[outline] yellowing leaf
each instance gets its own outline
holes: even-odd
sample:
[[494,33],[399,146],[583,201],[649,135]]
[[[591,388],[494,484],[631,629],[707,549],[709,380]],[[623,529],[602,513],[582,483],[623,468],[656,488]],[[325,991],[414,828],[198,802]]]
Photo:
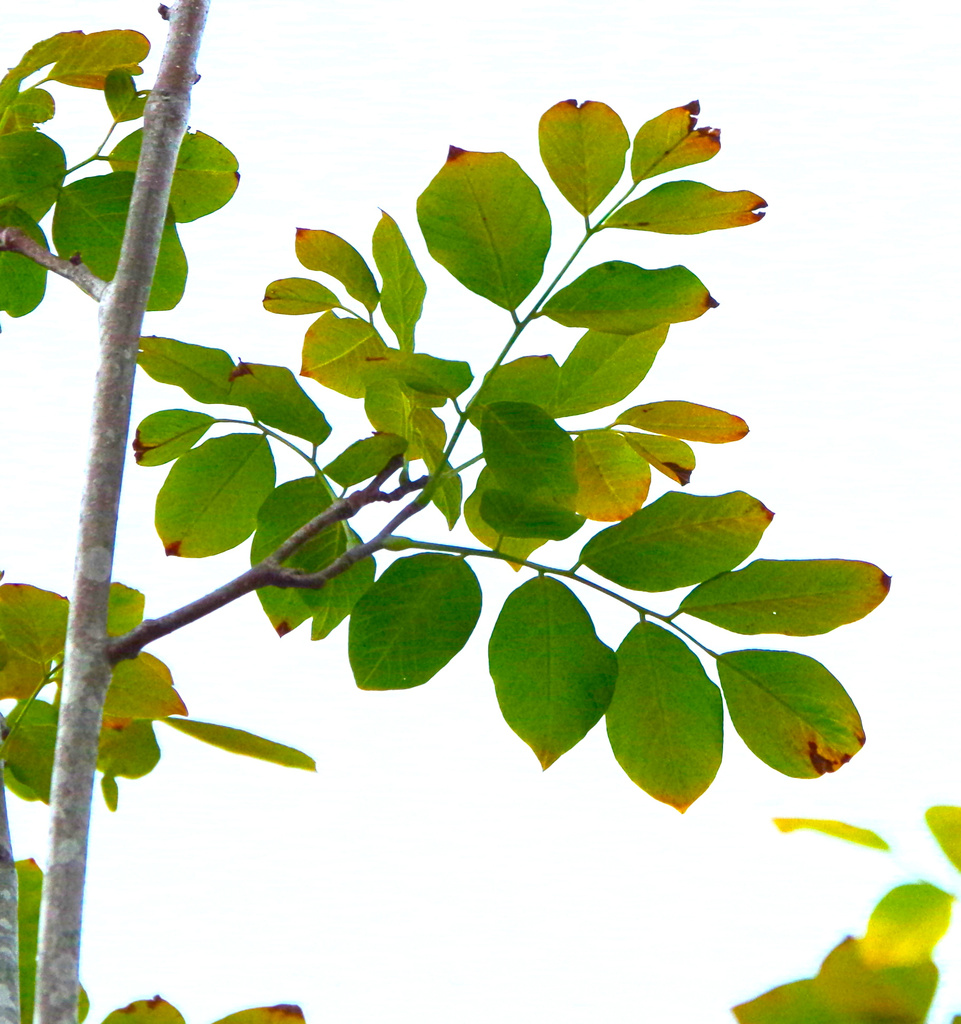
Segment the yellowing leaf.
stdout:
[[0,634],[8,646],[24,657],[43,664],[59,656],[64,648],[69,602],[63,596],[25,584],[2,584],[0,588]]
[[954,897],[933,885],[924,882],[895,887],[881,900],[872,913],[866,933],[860,944],[862,957],[867,965],[873,969],[896,966],[909,966],[925,962],[930,958],[935,946],[949,928]]
[[725,443],[742,439],[748,432],[748,425],[739,417],[713,408],[684,401],[665,401],[631,408],[618,415],[617,425],[626,425],[654,433],[690,440],[711,443]]
[[364,397],[367,387],[365,372],[369,360],[385,358],[388,350],[375,328],[367,322],[354,318],[340,318],[328,311],[312,324],[305,336],[301,374],[314,379],[325,386],[354,399]]
[[925,815],[926,822],[945,855],[956,869],[961,871],[961,807],[941,805],[929,808]]
[[104,1019],[103,1024],[184,1024],[184,1018],[174,1007],[159,996],[150,999],[136,1001],[121,1009],[115,1010]]
[[303,1024],[304,1016],[300,1007],[292,1004],[280,1004],[274,1006],[247,1009],[237,1012],[219,1020],[214,1024]]
[[786,833],[804,829],[821,832],[827,835],[871,848],[887,851],[891,848],[888,843],[873,831],[854,826],[840,821],[820,819],[792,818],[776,818],[772,821],[780,831]]
[[643,197],[630,203],[613,213],[604,223],[604,228],[622,228],[672,234],[693,234],[707,231],[747,225],[758,222],[765,214],[754,212],[768,205],[762,198],[748,191],[720,192],[700,183],[687,181],[665,183]]
[[[481,543],[506,555],[522,561],[528,559],[531,553],[546,542],[546,538],[505,538],[492,526],[483,519],[480,513],[481,504],[486,491],[497,488],[497,482],[490,470],[484,468],[479,476],[475,490],[468,497],[464,503],[464,517],[469,530]],[[517,563],[509,562],[511,566],[516,572],[522,567]]]
[[216,724],[203,722],[191,719],[165,718],[164,723],[194,738],[227,751],[284,766],[310,771],[316,771],[315,760],[297,749],[264,738],[242,730]]
[[318,282],[303,278],[288,278],[275,281],[268,285],[263,300],[264,308],[272,313],[291,315],[297,315],[328,311],[334,308],[341,308],[341,303],[334,293]]
[[350,295],[362,303],[371,312],[376,309],[380,296],[375,280],[366,262],[357,250],[341,237],[329,231],[298,228],[296,232],[295,250],[298,260],[308,269],[328,274],[342,283]]
[[696,116],[700,111],[699,103],[694,101],[688,105],[672,109],[645,123],[635,136],[631,160],[631,172],[634,183],[672,170],[711,159],[720,150],[720,129],[696,128]]
[[633,450],[620,434],[606,429],[582,432],[574,441],[575,469],[578,487],[573,510],[592,520],[607,522],[621,521],[643,506],[650,487],[650,468],[648,462]]
[[89,34],[79,33],[63,33],[54,39],[61,40],[62,50],[53,69],[47,74],[47,80],[57,81],[77,87],[103,90],[108,71],[118,68],[132,75],[142,75],[140,64],[149,54],[150,44],[146,37],[138,32],[130,30],[109,30]]
[[109,718],[124,719],[154,719],[176,714],[186,716],[187,710],[181,698],[173,687],[173,681],[168,667],[156,657],[142,651],[136,658],[118,662],[114,667],[104,706],[104,715]]
[[683,441],[669,437],[631,432],[622,432],[622,436],[632,449],[645,459],[657,470],[683,486],[688,483],[696,463],[694,454],[690,447]]

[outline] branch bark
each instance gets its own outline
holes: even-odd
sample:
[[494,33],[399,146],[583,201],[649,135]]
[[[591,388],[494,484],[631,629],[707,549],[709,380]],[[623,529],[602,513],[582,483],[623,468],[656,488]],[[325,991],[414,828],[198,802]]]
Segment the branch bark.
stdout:
[[[0,1024],[20,1024],[19,961],[18,882],[9,828],[3,774],[4,766],[0,761]],[[0,714],[0,735],[7,736],[6,723]]]
[[74,1024],[77,1017],[80,934],[91,799],[104,700],[112,669],[106,653],[106,622],[120,492],[139,339],[168,204],[171,181],[188,118],[190,91],[196,79],[196,58],[208,10],[208,0],[181,0],[169,10],[169,33],[157,80],[146,107],[143,141],[117,273],[102,295],[100,309],[101,362],[97,377],[65,660],[65,672],[52,783],[50,841],[42,907],[37,984],[36,1017],[38,1024]]
[[18,253],[51,271],[69,280],[95,300],[100,301],[109,284],[97,276],[80,261],[66,260],[59,258],[17,228],[0,228],[0,251],[5,251]]

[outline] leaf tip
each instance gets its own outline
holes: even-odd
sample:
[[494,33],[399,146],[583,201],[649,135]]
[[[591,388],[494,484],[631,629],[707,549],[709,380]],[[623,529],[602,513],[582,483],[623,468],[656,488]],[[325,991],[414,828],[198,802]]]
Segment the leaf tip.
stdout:
[[698,115],[700,112],[700,105],[698,100],[694,100],[680,108],[687,110],[692,115]]
[[451,145],[448,152],[447,161],[449,163],[455,161],[467,152],[467,151],[458,147]]
[[708,293],[706,300],[706,304],[707,308],[716,308],[721,304],[713,296]]
[[169,557],[174,556],[179,556],[182,541],[177,539],[164,547],[165,555]]
[[280,638],[290,633],[292,628],[288,622],[283,620],[277,623],[274,628]]
[[239,360],[238,364],[228,376],[228,381],[231,382],[240,377],[247,375],[253,375],[253,372],[249,364],[245,363],[243,360]]
[[296,1018],[300,1020],[304,1020],[304,1015],[300,1006],[293,1004],[279,1004],[268,1008],[279,1016],[283,1016]]

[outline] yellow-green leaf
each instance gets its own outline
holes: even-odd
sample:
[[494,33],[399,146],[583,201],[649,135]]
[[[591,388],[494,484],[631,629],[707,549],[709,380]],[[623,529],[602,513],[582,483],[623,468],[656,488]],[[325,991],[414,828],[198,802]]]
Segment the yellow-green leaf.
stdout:
[[146,417],[137,428],[132,445],[137,464],[150,467],[163,464],[178,458],[193,447],[216,421],[210,415],[190,410],[175,409],[159,411]]
[[145,600],[143,593],[119,583],[113,582],[110,587],[108,609],[107,632],[109,636],[120,636],[135,628],[143,619]]
[[366,262],[358,251],[341,237],[329,231],[298,228],[296,232],[295,249],[298,260],[308,269],[328,274],[343,284],[349,294],[363,304],[372,313],[377,306],[380,296],[375,280]]
[[324,468],[324,473],[342,487],[349,487],[375,476],[396,456],[402,454],[409,444],[405,438],[391,433],[376,433],[352,444]]
[[384,211],[373,234],[372,253],[383,282],[380,299],[382,315],[397,338],[401,351],[414,352],[414,328],[421,315],[427,286],[414,261],[406,242],[395,221]]
[[573,510],[589,519],[605,522],[620,522],[642,507],[649,491],[651,477],[649,463],[634,451],[621,435],[609,430],[593,430],[580,433],[574,442],[575,466],[578,488]]
[[335,294],[323,285],[311,279],[299,278],[288,278],[275,281],[267,286],[263,301],[264,309],[277,314],[297,315],[328,311],[334,308],[342,308],[342,304]]
[[[471,532],[481,543],[506,555],[523,561],[529,558],[530,554],[545,543],[547,538],[505,538],[493,527],[483,519],[480,513],[481,503],[486,491],[497,488],[497,482],[492,473],[486,467],[481,472],[474,490],[464,503],[464,515],[466,524]],[[516,571],[522,567],[517,563],[510,562],[511,567]]]
[[102,1024],[184,1024],[184,1018],[174,1007],[158,995],[151,999],[135,1001],[123,1008],[114,1011],[105,1018]]
[[696,463],[695,456],[692,450],[685,442],[671,437],[631,432],[620,432],[622,436],[629,446],[657,470],[683,486],[688,483]]
[[[33,311],[44,298],[47,274],[46,269],[21,254],[13,252],[0,252],[0,310],[4,310],[12,317],[20,317]],[[44,248],[48,248],[44,233],[33,218],[16,206],[0,206],[0,228],[17,228]]]
[[897,887],[885,895],[872,912],[866,933],[860,944],[862,957],[869,967],[876,970],[883,967],[912,966],[929,960],[934,949],[949,927],[954,896],[929,883],[921,882]]
[[231,372],[230,404],[242,405],[250,411],[254,419],[317,445],[322,444],[330,434],[331,428],[323,413],[306,393],[289,369],[279,366],[241,362]]
[[116,124],[138,119],[143,115],[149,91],[137,91],[132,76],[125,70],[114,68],[106,76],[104,87],[105,99]]
[[0,634],[8,646],[26,658],[44,664],[59,656],[64,648],[69,602],[63,596],[25,584],[1,584],[0,589]]
[[947,858],[957,870],[961,872],[961,807],[941,805],[929,808],[925,814],[926,823]]
[[141,338],[137,365],[156,381],[181,387],[192,398],[206,404],[230,404],[231,376],[235,368],[234,360],[224,350],[190,344],[167,338],[151,336]]
[[164,718],[164,723],[196,739],[232,753],[252,757],[282,766],[316,772],[316,764],[313,758],[295,748],[269,740],[246,731],[216,724],[181,718]]
[[332,312],[327,312],[311,325],[305,336],[301,374],[314,379],[325,386],[353,398],[363,398],[367,389],[366,369],[369,360],[386,358],[387,347],[374,327],[365,321],[354,318],[339,318]]
[[59,206],[60,188],[66,168],[66,160],[62,148],[53,140],[44,134],[36,131],[23,131],[0,136],[0,196],[4,197],[5,205],[18,207],[34,221],[39,221],[56,201]]
[[742,418],[713,408],[684,401],[666,401],[629,408],[619,415],[616,424],[632,426],[645,431],[688,440],[712,443],[725,443],[742,439],[748,432],[748,426]]
[[787,833],[799,830],[812,830],[853,843],[884,851],[890,850],[889,844],[875,832],[839,821],[822,819],[792,818],[774,818],[773,823],[782,832]]
[[768,205],[762,198],[748,191],[720,192],[700,183],[689,181],[664,183],[646,195],[617,210],[604,223],[604,228],[621,228],[671,234],[691,234],[752,224],[762,219],[765,214],[754,212]]
[[720,129],[696,128],[696,116],[700,111],[699,103],[694,101],[687,105],[669,110],[644,124],[635,136],[631,158],[631,172],[634,183],[672,170],[711,159],[720,150]]
[[247,1009],[237,1012],[219,1020],[214,1024],[303,1024],[304,1018],[301,1008],[297,1005],[285,1004],[281,1004],[273,1006]]
[[63,33],[46,42],[51,43],[59,39],[57,62],[47,76],[47,80],[56,81],[77,87],[103,90],[107,73],[117,67],[135,76],[144,73],[140,64],[149,54],[150,44],[145,36],[133,30],[107,30],[86,35],[81,32]]
[[181,698],[174,688],[169,668],[157,658],[142,651],[136,658],[120,661],[114,667],[104,706],[104,715],[109,718],[124,719],[154,719],[176,714],[186,716],[187,710]]

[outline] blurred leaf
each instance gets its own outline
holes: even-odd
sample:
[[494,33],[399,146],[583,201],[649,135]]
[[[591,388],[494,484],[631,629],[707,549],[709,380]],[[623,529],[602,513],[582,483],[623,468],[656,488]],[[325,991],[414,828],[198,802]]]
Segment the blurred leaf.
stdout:
[[101,780],[101,791],[106,807],[112,812],[117,812],[119,805],[119,788],[115,776],[109,775],[102,775]]
[[[21,254],[13,252],[0,252],[0,308],[12,317],[20,317],[33,311],[44,298],[47,273],[46,269]],[[49,248],[44,233],[32,218],[15,206],[0,207],[0,229],[8,227],[16,228],[45,248]]]
[[40,132],[23,131],[0,136],[0,195],[3,207],[14,206],[22,210],[34,221],[40,221],[58,199],[66,168],[64,150],[53,140]]
[[25,584],[1,584],[0,589],[0,633],[8,646],[23,656],[41,664],[45,664],[60,655],[64,650],[69,602],[64,596]]
[[[59,255],[66,260],[78,256],[92,272],[106,280],[112,280],[116,272],[129,206],[134,178],[133,172],[120,172],[80,179],[63,188],[59,195],[53,219],[53,239]],[[157,263],[147,307],[148,311],[166,310],[177,306],[183,294],[187,275],[187,264],[174,221],[169,213],[162,233]]]
[[925,814],[926,823],[947,858],[957,870],[961,872],[961,807],[941,805],[929,808]]
[[396,456],[402,454],[409,444],[405,438],[389,433],[376,433],[352,444],[324,468],[324,473],[342,487],[349,487],[376,476]]
[[282,766],[316,772],[316,764],[313,758],[298,750],[242,730],[216,724],[181,718],[164,718],[164,723],[196,739],[232,753],[252,757]]
[[722,654],[717,662],[721,684],[733,725],[750,750],[769,766],[790,777],[813,778],[835,771],[852,758],[864,745],[864,732],[857,710],[838,680],[820,663],[809,657],[792,652],[764,650],[745,650]]
[[644,196],[617,210],[602,224],[606,228],[622,228],[671,234],[691,234],[752,224],[763,218],[764,214],[753,212],[768,205],[762,198],[748,191],[720,192],[701,183],[689,181],[675,181],[660,185]]
[[308,269],[328,274],[343,284],[350,295],[372,312],[376,309],[380,296],[375,280],[366,262],[357,250],[341,237],[329,231],[298,228],[296,232],[295,249],[298,260]]
[[740,571],[722,575],[701,585],[685,597],[679,609],[683,612],[741,634],[773,633],[792,636],[806,636],[824,633],[865,616],[886,598],[891,578],[870,563],[837,559],[809,560],[777,560],[757,559]]
[[15,861],[18,888],[17,902],[19,957],[20,1017],[22,1024],[33,1024],[36,977],[36,966],[39,930],[39,924],[44,874],[33,859]]
[[506,310],[515,310],[540,281],[551,238],[551,220],[538,188],[517,163],[504,153],[470,152],[451,146],[446,163],[417,201],[417,215],[430,255],[467,288]]
[[651,477],[649,463],[634,451],[620,434],[605,429],[581,432],[575,440],[575,463],[578,485],[574,508],[580,514],[595,521],[614,522],[623,520],[642,507],[648,495]]
[[302,1024],[304,1019],[302,1009],[297,1005],[281,1004],[276,1006],[247,1009],[230,1015],[214,1023],[216,1024]]
[[159,382],[180,387],[192,398],[205,404],[230,404],[231,376],[235,368],[234,361],[225,351],[181,342],[171,339],[152,336],[141,338],[138,364],[150,377]]
[[44,123],[52,119],[55,113],[55,105],[53,97],[47,90],[40,88],[30,88],[16,95],[12,102],[0,114],[0,136],[23,131],[33,131],[36,124]]
[[189,410],[174,409],[160,411],[145,418],[137,428],[132,445],[137,464],[147,466],[157,466],[177,459],[195,445],[216,421],[213,417],[203,413]]
[[5,763],[5,778],[10,789],[18,796],[26,800],[38,800],[49,804],[50,785],[53,763],[57,722],[57,709],[50,704],[40,699],[34,699],[31,703],[19,702],[7,718],[9,725],[18,722],[16,731],[9,735]]
[[565,326],[590,328],[597,331],[632,335],[661,325],[696,319],[718,303],[712,298],[698,278],[683,266],[654,270],[647,270],[630,263],[614,260],[590,268],[569,285],[554,294],[543,307],[542,314]]
[[331,428],[323,413],[309,397],[288,368],[279,366],[248,363],[241,361],[231,373],[230,403],[245,406],[257,421],[308,441],[314,445],[321,445],[330,434]]
[[[39,44],[25,56],[26,62],[35,51],[44,52],[44,57],[56,52],[56,63],[45,79],[73,86],[100,90],[104,88],[107,73],[117,67],[135,75],[143,74],[139,63],[149,55],[150,43],[141,33],[131,30],[110,30],[86,34],[79,32],[62,33],[44,42],[51,45],[48,51],[39,51],[45,44]],[[44,59],[42,66],[51,61]]]
[[860,951],[865,964],[875,970],[884,967],[913,966],[929,960],[934,949],[949,927],[954,896],[928,883],[921,882],[896,887],[884,896],[872,913],[865,936],[861,941]]
[[748,433],[747,423],[739,417],[716,409],[683,401],[668,401],[633,407],[620,414],[615,422],[619,425],[628,425],[650,432],[690,440],[711,443],[724,443],[739,440]]
[[380,299],[382,313],[386,322],[397,338],[401,351],[414,352],[414,328],[421,315],[426,291],[426,286],[400,230],[395,221],[387,214],[382,211],[382,216],[373,234],[372,253],[383,282]]
[[107,626],[107,635],[112,636],[120,636],[130,631],[142,622],[146,600],[141,592],[116,582],[110,584]]
[[[312,613],[311,640],[320,640],[327,637],[352,611],[357,602],[373,583],[375,574],[375,562],[372,556],[359,561],[346,571],[330,580],[320,590],[304,590],[303,596]],[[360,542],[358,537],[348,530],[350,547]]]
[[631,172],[634,183],[672,170],[711,159],[720,149],[720,130],[710,128],[695,128],[697,115],[700,111],[699,103],[694,101],[688,105],[672,109],[645,123],[635,136],[631,160]]
[[154,734],[152,721],[145,719],[108,718],[104,720],[100,736],[97,768],[104,773],[102,788],[105,801],[110,811],[117,811],[119,793],[115,782],[117,776],[132,779],[143,777],[153,770],[159,762],[161,754]]
[[318,282],[302,278],[287,278],[272,282],[267,287],[263,301],[264,309],[277,314],[296,315],[327,311],[342,305],[334,293]]
[[405,689],[425,683],[450,661],[463,647],[476,625],[481,606],[481,590],[474,573],[462,558],[434,553],[426,553],[396,559],[358,601],[351,616],[349,635],[349,656],[356,683],[362,689],[376,690]]
[[136,1001],[121,1009],[115,1010],[106,1017],[101,1024],[184,1024],[184,1018],[174,1007],[158,995],[151,999]]
[[598,640],[589,614],[571,591],[557,580],[537,576],[510,593],[494,625],[489,644],[490,670],[502,714],[513,731],[530,746],[544,769],[577,744],[600,719],[610,702],[617,676],[617,662],[611,649]]
[[887,851],[891,849],[889,844],[877,834],[872,831],[833,820],[798,818],[774,818],[773,823],[782,832],[787,833],[803,829],[818,831],[830,836],[871,848]]
[[[114,69],[107,74],[104,85],[105,100],[116,124],[142,118],[149,91],[137,91],[132,77],[126,70]],[[135,170],[135,167],[122,169]]]
[[574,465],[574,445],[569,435],[539,406],[523,402],[497,402],[487,406],[481,420],[480,429],[487,466],[501,487],[528,493],[542,487],[556,495],[575,495],[577,488]]
[[268,443],[261,434],[232,434],[210,440],[183,455],[172,467],[158,495],[156,510],[156,527],[167,554],[185,557],[204,557],[225,551],[243,542],[255,530],[257,511],[274,488],[275,467]]
[[157,719],[173,714],[187,715],[187,710],[181,698],[173,687],[173,681],[168,667],[156,657],[142,651],[136,658],[120,661],[113,667],[111,681],[106,697],[104,714],[107,718],[122,719]]
[[643,621],[632,629],[617,650],[617,686],[607,714],[608,735],[617,761],[631,779],[654,798],[683,812],[710,786],[721,764],[723,741],[723,715],[720,691],[706,674],[700,662],[682,640],[662,628]]
[[363,374],[370,359],[386,358],[387,348],[374,327],[365,321],[354,318],[340,318],[328,311],[312,324],[305,336],[301,374],[314,379],[323,385],[351,398],[363,398],[366,392],[367,380]]
[[[231,199],[239,183],[238,163],[234,155],[218,141],[201,132],[188,132],[183,137],[178,155],[170,192],[170,208],[175,222],[190,222],[219,210]],[[143,129],[138,129],[123,139],[109,155],[110,166],[114,172],[135,172],[139,158]]]
[[574,99],[555,104],[541,117],[539,125],[539,141],[541,157],[555,185],[577,211],[587,217],[618,183],[624,171],[625,155],[631,142],[620,118],[607,104],[587,100],[579,105]]
[[641,434],[633,432],[620,432],[620,436],[624,438],[628,445],[652,466],[675,482],[683,486],[688,483],[696,463],[694,453],[685,442],[672,438],[649,434]]
[[743,492],[737,491],[715,497],[697,496],[671,491],[623,521],[600,532],[590,539],[581,552],[580,561],[607,579],[630,589],[657,592],[691,585],[736,566],[754,550],[774,515],[759,502]]
[[543,488],[533,491],[510,491],[493,488],[483,490],[480,499],[479,514],[499,535],[510,538],[540,538],[552,540],[563,540],[575,533],[584,523],[583,517],[558,504],[549,491]]
[[[481,543],[506,555],[525,561],[532,552],[545,543],[547,538],[501,538],[501,534],[481,517],[480,508],[485,492],[497,488],[497,482],[488,469],[484,468],[480,474],[474,491],[469,495],[464,504],[464,512],[465,522],[471,532]],[[521,567],[515,563],[510,563],[515,572]]]

